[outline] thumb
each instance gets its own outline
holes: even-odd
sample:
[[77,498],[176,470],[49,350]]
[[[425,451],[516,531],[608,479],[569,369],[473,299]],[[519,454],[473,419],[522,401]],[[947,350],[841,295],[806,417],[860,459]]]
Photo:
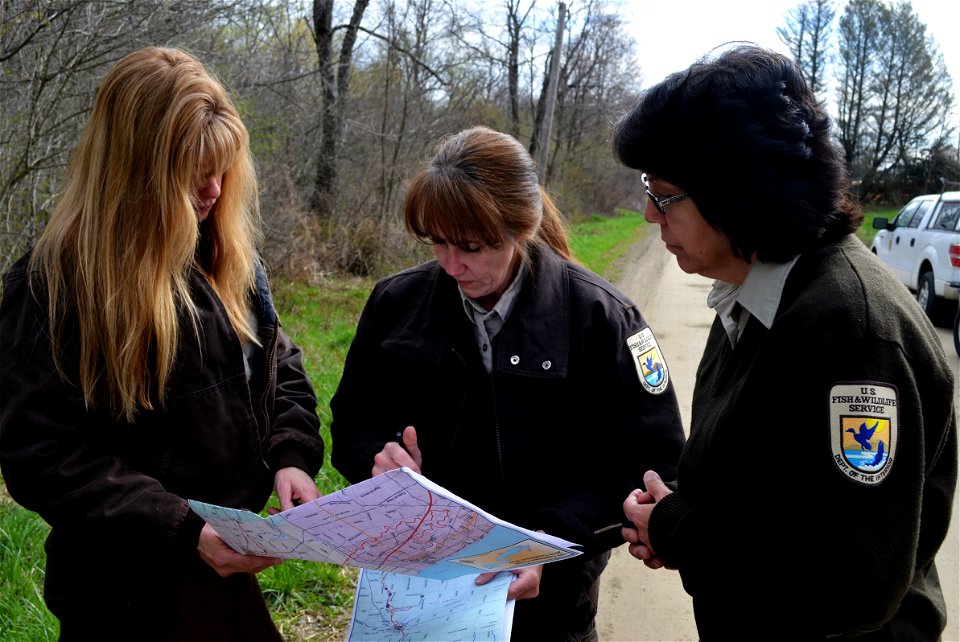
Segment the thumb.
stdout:
[[402,438],[405,448],[417,465],[418,467],[422,466],[422,456],[417,441],[417,435],[414,426],[408,426],[403,430]]
[[656,472],[651,470],[645,473],[643,479],[647,492],[654,497],[655,501],[658,501],[671,492],[666,486],[660,477]]
[[475,579],[475,585],[483,585],[489,583],[497,574],[497,572],[486,572],[478,575]]

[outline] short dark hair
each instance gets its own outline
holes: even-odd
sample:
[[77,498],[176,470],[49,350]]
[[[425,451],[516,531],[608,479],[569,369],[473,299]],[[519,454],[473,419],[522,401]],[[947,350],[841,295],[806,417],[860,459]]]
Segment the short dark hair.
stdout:
[[692,198],[706,221],[728,238],[735,254],[749,261],[755,251],[760,261],[784,261],[799,253],[842,237],[858,228],[864,217],[860,209],[848,196],[849,179],[842,152],[831,137],[831,120],[796,66],[788,57],[759,47],[739,45],[712,59],[704,59],[643,92],[635,106],[617,122],[613,137],[615,153],[624,165],[647,172],[678,186]]

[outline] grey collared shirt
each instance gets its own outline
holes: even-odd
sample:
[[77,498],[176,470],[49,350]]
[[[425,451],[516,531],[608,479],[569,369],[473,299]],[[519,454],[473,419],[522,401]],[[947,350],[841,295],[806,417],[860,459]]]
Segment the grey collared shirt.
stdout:
[[487,311],[473,299],[467,296],[458,286],[466,314],[474,326],[476,339],[484,367],[488,373],[492,371],[492,341],[507,319],[522,285],[526,269],[525,264],[521,259],[517,273],[511,283],[491,310]]
[[739,285],[719,280],[715,281],[707,300],[708,306],[716,311],[719,316],[732,347],[735,347],[751,315],[769,329],[772,325],[781,300],[784,286],[788,276],[799,257],[797,256],[786,263],[770,263],[754,261],[743,283]]

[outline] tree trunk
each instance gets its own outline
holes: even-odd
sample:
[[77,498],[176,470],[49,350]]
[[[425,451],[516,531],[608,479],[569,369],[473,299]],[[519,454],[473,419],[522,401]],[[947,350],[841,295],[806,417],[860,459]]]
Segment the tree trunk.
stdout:
[[333,217],[333,205],[337,188],[339,161],[339,144],[343,134],[345,113],[347,108],[352,58],[358,29],[369,0],[356,0],[350,22],[346,27],[340,49],[339,58],[336,63],[332,60],[333,40],[333,0],[314,0],[313,5],[314,28],[323,101],[321,117],[321,138],[314,189],[309,204],[311,211],[323,221],[330,221]]
[[549,80],[542,128],[542,132],[539,138],[540,142],[538,170],[541,184],[545,184],[547,176],[547,162],[553,115],[556,98],[563,38],[564,23],[566,10],[565,3],[559,2],[558,18],[555,41],[550,67]]

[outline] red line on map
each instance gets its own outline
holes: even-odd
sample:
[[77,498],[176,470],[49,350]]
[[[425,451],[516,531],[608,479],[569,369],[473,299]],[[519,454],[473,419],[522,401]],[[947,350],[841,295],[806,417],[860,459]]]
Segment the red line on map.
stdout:
[[432,511],[433,496],[431,491],[428,490],[428,504],[427,508],[416,527],[414,527],[408,538],[401,543],[387,554],[380,565],[381,569],[393,554],[399,550],[411,540],[416,535],[418,531]]

